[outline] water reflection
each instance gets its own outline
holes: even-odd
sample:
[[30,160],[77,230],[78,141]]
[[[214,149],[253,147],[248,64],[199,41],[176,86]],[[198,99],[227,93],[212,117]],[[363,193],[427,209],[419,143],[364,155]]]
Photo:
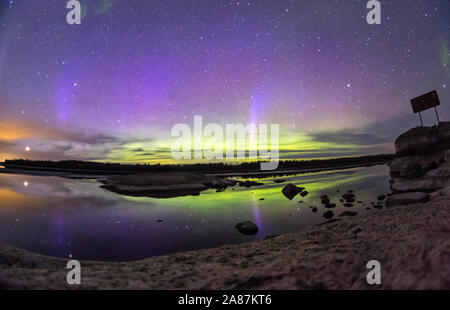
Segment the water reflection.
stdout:
[[[371,167],[284,177],[287,181],[306,188],[310,194],[304,198],[299,196],[290,201],[282,195],[281,190],[286,183],[276,184],[272,178],[260,179],[264,186],[250,188],[234,187],[220,193],[210,190],[196,196],[161,199],[122,196],[100,188],[96,180],[72,180],[63,178],[0,174],[0,241],[12,245],[49,255],[69,258],[113,261],[137,259],[180,251],[212,247],[229,243],[235,243],[263,239],[268,236],[296,231],[312,224],[323,222],[323,210],[319,197],[326,193],[339,207],[333,210],[337,214],[349,208],[344,208],[339,201],[341,193],[350,189],[355,191],[357,198],[369,204],[379,195],[389,192],[388,170],[386,166]],[[241,235],[234,227],[236,223],[250,219],[259,226],[259,233],[252,237]],[[351,209],[361,214],[369,212],[360,204]],[[320,208],[316,214],[310,211],[313,206]]]

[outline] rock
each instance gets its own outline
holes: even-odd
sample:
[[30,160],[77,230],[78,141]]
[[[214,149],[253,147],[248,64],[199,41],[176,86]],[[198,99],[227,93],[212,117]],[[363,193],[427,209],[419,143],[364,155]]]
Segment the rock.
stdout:
[[328,211],[327,211],[322,215],[327,219],[331,219],[334,215],[334,213],[330,210]]
[[394,194],[389,197],[387,201],[387,205],[390,207],[400,205],[406,205],[418,203],[422,203],[426,202],[430,200],[430,195],[426,193],[418,192],[410,192],[406,193]]
[[100,182],[104,184],[100,187],[122,195],[138,197],[169,198],[192,195],[200,195],[201,192],[215,186],[217,189],[225,187],[229,184],[232,184],[236,181],[225,179],[206,176],[200,173],[180,172],[168,172],[164,173],[150,173],[123,175],[117,175],[109,176]]
[[278,183],[283,183],[287,181],[284,179],[274,179],[273,182]]
[[355,216],[359,213],[351,211],[350,211],[346,211],[344,212],[338,216],[341,217],[348,216],[351,217]]
[[409,180],[418,178],[424,175],[424,168],[418,163],[412,163],[411,165],[407,166],[406,177]]
[[440,164],[448,159],[447,151],[450,149],[450,122],[440,122],[437,126],[429,127],[417,127],[410,130],[401,135],[395,142],[396,152],[396,158],[391,164],[390,168],[391,172],[391,176],[412,179],[420,177],[425,173],[429,171],[437,168]]
[[257,234],[259,230],[257,226],[257,225],[250,221],[244,221],[246,222],[241,222],[235,225],[235,228],[241,233],[245,235],[253,235]]
[[251,188],[249,187],[256,186],[260,186],[264,184],[262,183],[261,183],[254,181],[247,180],[243,182],[241,182],[243,181],[239,182],[239,186],[242,187]]
[[299,187],[291,183],[289,183],[282,189],[282,193],[290,200],[292,200],[297,194],[301,193],[304,189],[305,188]]
[[330,203],[330,199],[329,198],[325,198],[321,200],[321,202],[324,206],[325,205]]
[[446,162],[450,162],[450,150],[446,150],[444,153],[444,159]]
[[308,195],[308,191],[302,191],[300,194],[301,197],[304,197]]
[[392,183],[391,187],[393,192],[397,193],[412,192],[425,192],[430,193],[443,188],[442,183],[431,179],[410,180],[404,179],[394,179],[394,183]]
[[430,127],[424,127],[420,126],[411,129],[401,135],[397,138],[395,142],[395,146],[396,154],[401,154],[399,155],[408,154],[421,153],[426,151],[427,149],[436,145],[440,142],[438,131],[436,126]]
[[438,151],[440,152],[435,153],[419,155],[415,156],[408,156],[397,158],[391,162],[390,169],[390,173],[391,177],[396,178],[405,178],[412,179],[420,177],[429,171],[437,168],[444,160],[444,156],[442,151]]
[[381,195],[377,197],[378,202],[379,201],[382,201],[386,199],[386,195]]
[[355,198],[355,195],[352,193],[346,193],[342,195],[342,198],[348,202],[350,200],[351,200]]

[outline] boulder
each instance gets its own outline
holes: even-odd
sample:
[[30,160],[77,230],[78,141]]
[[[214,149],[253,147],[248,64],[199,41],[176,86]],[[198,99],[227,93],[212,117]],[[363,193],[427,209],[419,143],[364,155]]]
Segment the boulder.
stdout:
[[436,126],[430,127],[424,127],[420,126],[411,129],[401,135],[397,138],[395,142],[395,146],[396,154],[400,155],[413,154],[419,154],[427,151],[427,149],[434,146],[438,144],[440,139],[439,140],[438,130]]
[[415,155],[420,154],[433,152],[437,150],[445,150],[450,148],[450,122],[440,122],[437,126],[427,127],[421,127],[421,126],[411,129],[398,137],[395,142],[395,147],[397,156]]
[[302,192],[305,188],[301,187],[297,187],[297,186],[291,183],[289,183],[282,189],[282,193],[290,200],[291,200],[298,194]]
[[430,201],[431,198],[429,194],[421,192],[410,192],[406,193],[394,194],[388,197],[387,204],[390,208],[391,207],[399,205],[406,205],[418,203],[422,203]]
[[442,182],[439,182],[435,180],[431,179],[405,180],[407,179],[395,179],[393,184],[391,185],[392,191],[396,193],[415,192],[423,192],[430,193],[443,188]]
[[444,160],[444,151],[436,151],[438,152],[426,154],[414,156],[409,156],[401,157],[397,158],[391,162],[390,167],[390,173],[391,177],[395,178],[397,177],[402,178],[406,178],[410,179],[419,178],[429,171],[437,168]]
[[245,235],[253,235],[257,234],[259,230],[257,225],[250,221],[244,221],[246,222],[241,222],[236,224],[235,227],[239,232]]
[[304,197],[308,195],[308,191],[302,191],[300,194],[301,197]]

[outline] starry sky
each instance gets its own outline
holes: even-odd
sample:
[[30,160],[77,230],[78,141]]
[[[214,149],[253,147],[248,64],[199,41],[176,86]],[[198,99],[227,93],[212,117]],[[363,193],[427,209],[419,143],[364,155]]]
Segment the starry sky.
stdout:
[[[409,99],[436,89],[443,104],[438,108],[441,120],[450,120],[450,0],[382,0],[382,25],[367,25],[367,0],[261,0],[255,1],[197,0],[82,0],[82,25],[66,24],[66,0],[0,0],[0,158],[71,159],[123,162],[171,163],[171,127],[178,123],[192,125],[194,115],[203,116],[203,123],[273,123],[280,124],[280,158],[320,158],[393,152],[392,142],[398,134],[419,124],[418,116],[413,114]],[[436,123],[433,110],[423,114],[426,125]]]

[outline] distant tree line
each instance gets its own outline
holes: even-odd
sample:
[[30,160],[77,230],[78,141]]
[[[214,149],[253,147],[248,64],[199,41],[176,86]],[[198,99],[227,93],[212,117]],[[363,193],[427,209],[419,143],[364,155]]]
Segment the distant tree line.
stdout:
[[[202,163],[177,165],[141,164],[106,163],[87,161],[68,160],[60,161],[28,160],[27,159],[15,159],[11,160],[5,160],[5,167],[29,169],[37,170],[41,168],[52,170],[64,171],[89,172],[125,173],[159,172],[186,171],[191,172],[214,173],[231,173],[235,172],[244,173],[248,173],[260,171],[260,162],[224,163]],[[350,157],[315,160],[284,160],[279,162],[279,166],[277,170],[316,169],[331,167],[337,167],[349,165],[362,165],[367,164],[389,162],[393,159],[395,155],[389,154],[376,155],[357,157]]]

